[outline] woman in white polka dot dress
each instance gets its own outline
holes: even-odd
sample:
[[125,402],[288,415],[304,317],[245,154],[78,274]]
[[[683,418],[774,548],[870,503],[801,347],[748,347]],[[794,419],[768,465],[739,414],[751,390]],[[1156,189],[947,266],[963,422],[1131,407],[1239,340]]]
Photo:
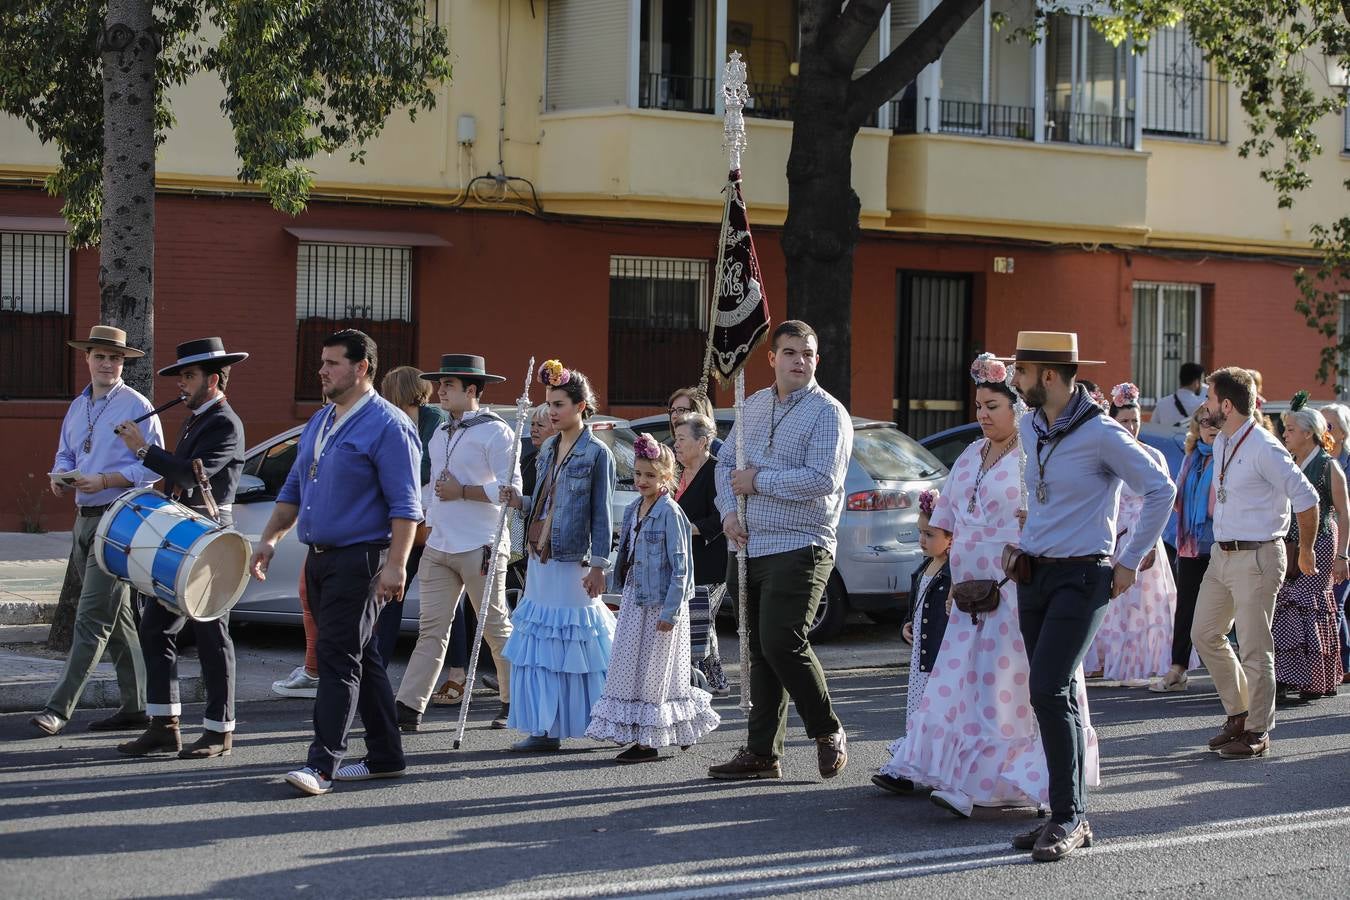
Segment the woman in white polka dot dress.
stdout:
[[[882,774],[933,788],[932,801],[960,817],[969,817],[974,806],[1048,807],[1048,769],[1027,685],[1029,665],[1019,626],[1015,583],[1004,583],[997,609],[972,621],[972,616],[952,608],[936,662],[913,720],[906,723],[906,737],[892,745],[892,758],[881,770]],[[1006,384],[1007,367],[985,353],[971,366],[976,389],[977,418],[985,437],[971,445],[956,462],[931,518],[933,525],[953,532],[950,560],[953,585],[964,581],[1002,578],[1001,559],[1005,545],[1018,543],[1022,495],[1013,391]],[[1075,680],[1087,744],[1087,783],[1098,784],[1097,740],[1090,726],[1081,670]]]
[[595,739],[633,745],[615,757],[618,763],[639,763],[658,760],[660,747],[676,745],[686,748],[719,725],[721,719],[711,706],[711,694],[691,684],[691,650],[688,603],[694,592],[689,520],[669,493],[676,480],[673,451],[644,434],[635,443],[634,485],[641,496],[625,512],[618,551],[617,581],[623,590],[608,673],[601,699],[594,705],[586,735]]

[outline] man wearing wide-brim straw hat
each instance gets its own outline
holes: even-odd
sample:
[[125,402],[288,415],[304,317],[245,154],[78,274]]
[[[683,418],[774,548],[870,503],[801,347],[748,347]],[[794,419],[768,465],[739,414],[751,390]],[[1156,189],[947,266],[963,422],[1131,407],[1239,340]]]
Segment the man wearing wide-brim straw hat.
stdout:
[[[77,510],[69,565],[82,573],[82,585],[70,651],[63,674],[42,710],[30,723],[43,732],[53,736],[65,728],[91,674],[107,648],[112,655],[122,704],[115,714],[90,724],[91,730],[137,729],[146,726],[145,666],[135,626],[129,587],[98,567],[91,547],[102,515],[125,489],[152,485],[160,477],[145,467],[113,432],[118,423],[143,416],[153,410],[149,400],[121,381],[124,360],[144,356],[143,350],[127,346],[124,330],[99,324],[91,329],[88,340],[69,340],[69,346],[83,351],[91,382],[72,402],[63,421],[52,471],[51,490],[60,498],[73,486]],[[163,442],[158,416],[151,416],[136,427],[147,445],[160,446]]]
[[[1030,666],[1029,689],[1047,759],[1051,813],[1049,823],[1012,840],[1015,848],[1031,850],[1037,861],[1054,861],[1093,841],[1086,817],[1085,764],[1087,753],[1073,681],[1111,599],[1130,588],[1143,558],[1161,537],[1176,491],[1167,474],[1121,426],[1102,413],[1076,378],[1079,366],[1103,364],[1080,358],[1076,333],[1020,331],[1013,363],[1014,384],[1032,411],[1021,419],[1019,440],[1026,455],[1025,480],[1029,504],[1019,546],[1030,566],[1008,572],[1019,579],[1018,600],[1020,626]],[[1118,501],[1122,483],[1144,498],[1139,518],[1123,547],[1116,547]]]

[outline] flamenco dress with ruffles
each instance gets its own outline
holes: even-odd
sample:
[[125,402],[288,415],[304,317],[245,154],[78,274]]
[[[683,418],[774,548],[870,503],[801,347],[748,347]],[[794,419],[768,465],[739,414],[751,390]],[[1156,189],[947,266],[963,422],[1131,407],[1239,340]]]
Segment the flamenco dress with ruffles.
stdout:
[[[906,735],[889,746],[890,758],[880,773],[955,795],[961,805],[1048,807],[1048,770],[1028,687],[1029,664],[1018,621],[1016,586],[1011,580],[1001,587],[999,607],[973,621],[971,615],[952,608],[938,654],[915,713],[906,723]],[[1017,451],[1011,452],[977,479],[985,440],[975,442],[957,460],[931,518],[932,524],[954,534],[949,556],[953,582],[1000,578],[1003,546],[1016,543],[1020,534],[1017,513],[1021,501]],[[1073,682],[1087,752],[1084,762],[1087,784],[1099,783],[1097,738],[1091,726],[1081,668]],[[974,512],[967,506],[974,491],[976,499]]]

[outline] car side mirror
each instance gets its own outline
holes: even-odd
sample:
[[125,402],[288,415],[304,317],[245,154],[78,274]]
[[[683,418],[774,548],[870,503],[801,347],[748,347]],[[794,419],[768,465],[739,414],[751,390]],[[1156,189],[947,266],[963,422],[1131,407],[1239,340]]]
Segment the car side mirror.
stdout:
[[235,502],[245,503],[258,501],[266,498],[267,494],[266,484],[260,477],[245,474],[240,476],[235,495]]

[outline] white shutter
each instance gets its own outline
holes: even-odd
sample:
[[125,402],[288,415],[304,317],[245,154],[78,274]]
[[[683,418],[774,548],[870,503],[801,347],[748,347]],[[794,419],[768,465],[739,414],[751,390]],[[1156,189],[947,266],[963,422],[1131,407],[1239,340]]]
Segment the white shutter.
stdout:
[[300,243],[297,255],[297,318],[366,319],[381,321],[396,320],[411,321],[410,284],[410,248],[402,247]]
[[548,6],[545,107],[548,111],[608,107],[626,104],[629,68],[629,0],[551,0]]
[[0,232],[0,310],[28,313],[65,313],[69,312],[67,285],[67,239],[65,234]]
[[978,10],[966,22],[944,49],[941,62],[941,72],[942,84],[940,94],[942,100],[962,101],[976,103],[983,103],[984,65],[984,18],[982,10]]

